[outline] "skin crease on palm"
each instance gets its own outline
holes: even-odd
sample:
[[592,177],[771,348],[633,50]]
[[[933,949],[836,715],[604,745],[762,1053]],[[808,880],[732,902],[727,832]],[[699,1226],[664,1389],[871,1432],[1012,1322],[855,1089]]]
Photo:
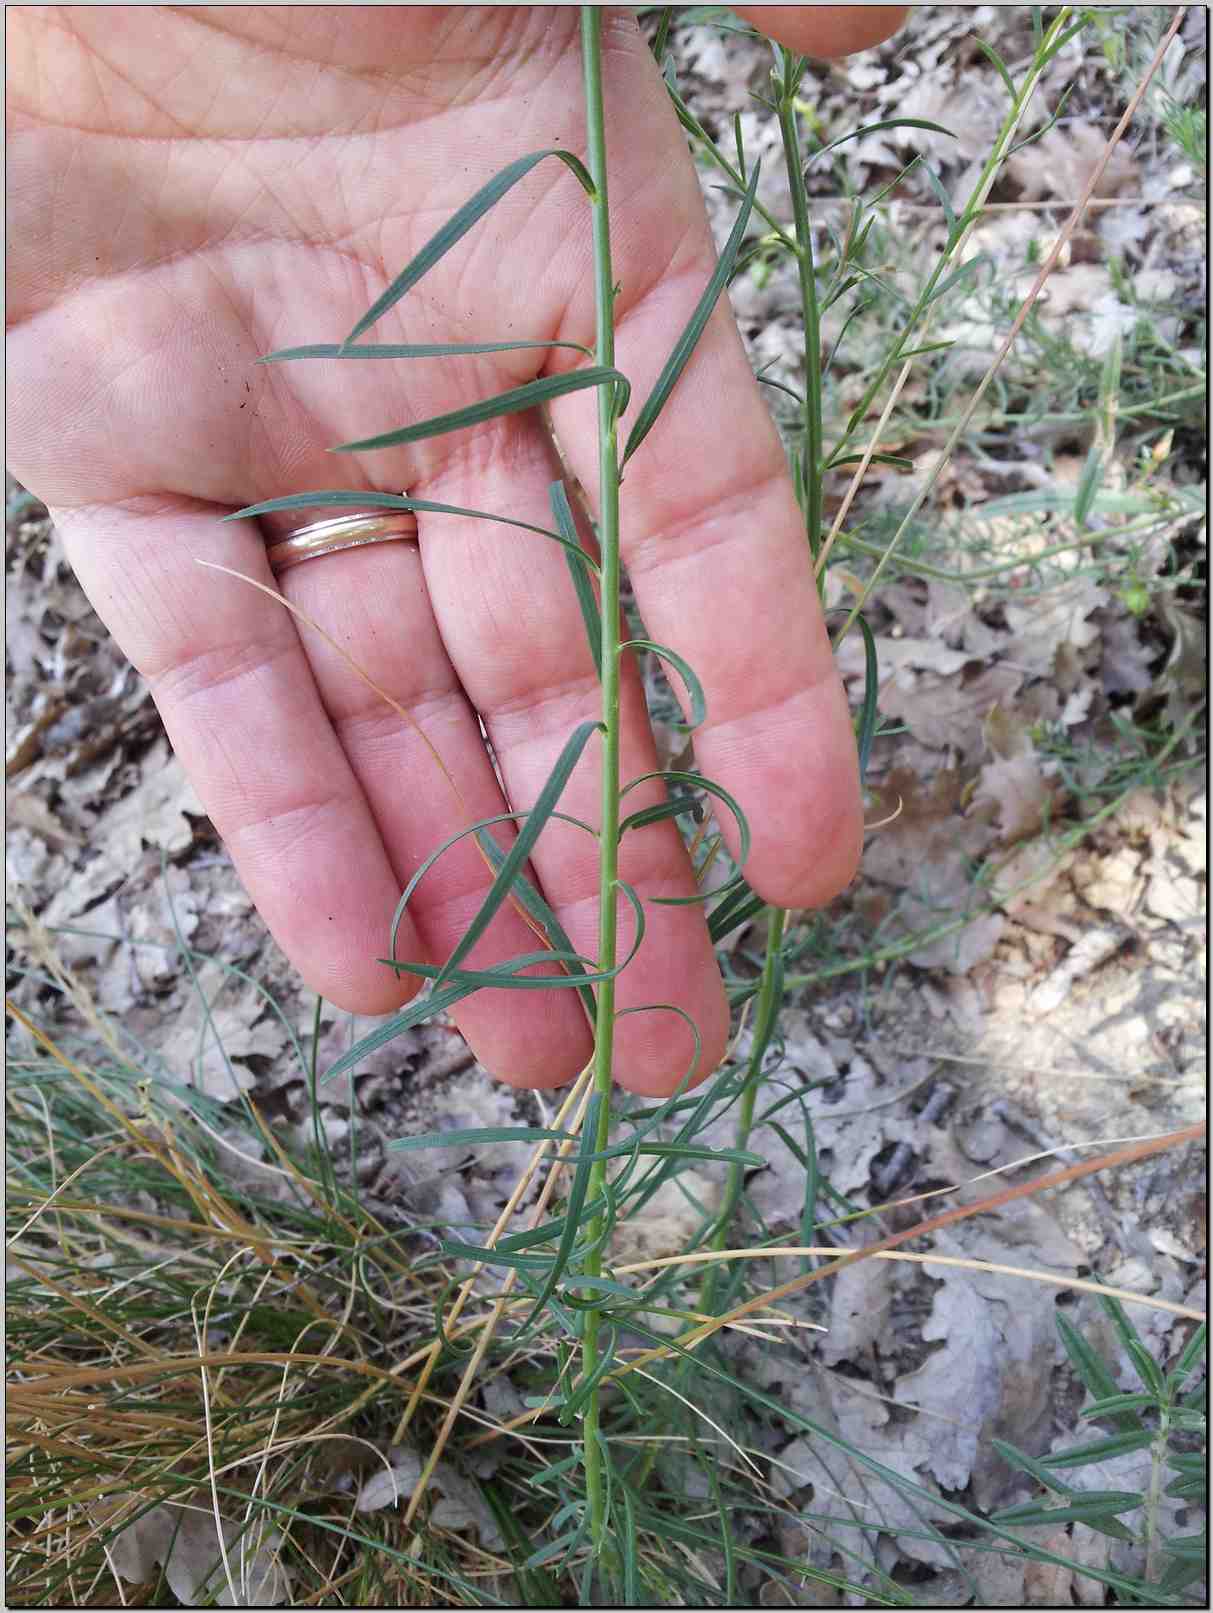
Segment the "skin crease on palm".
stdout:
[[[333,555],[290,571],[282,588],[411,713],[403,722],[321,641],[262,593],[194,563],[205,558],[270,584],[263,543],[307,517],[220,524],[221,515],[252,501],[331,486],[387,490],[548,524],[547,485],[561,470],[538,418],[518,416],[407,447],[334,457],[330,446],[433,415],[583,360],[568,348],[391,364],[254,364],[275,347],[341,339],[403,264],[468,196],[511,158],[549,146],[585,151],[577,7],[25,7],[8,9],[9,465],[51,508],[83,587],[126,654],[149,681],[172,742],[270,930],[311,987],[358,1014],[387,1013],[414,989],[379,965],[399,891],[423,857],[469,820],[533,802],[574,725],[597,714],[598,692],[563,554],[549,542],[488,521],[421,516],[420,541]],[[782,451],[723,298],[664,415],[626,470],[620,541],[649,634],[687,657],[705,683],[709,716],[696,738],[697,766],[740,798],[754,831],[747,877],[764,898],[792,908],[826,903],[853,877],[861,842],[861,806],[850,717],[833,665]],[[618,363],[644,400],[715,259],[692,162],[635,18],[612,10],[604,34]],[[369,335],[379,341],[595,340],[589,212],[563,164],[536,168]],[[482,991],[460,1005],[456,1021],[484,1065],[518,1086],[555,1087],[585,1065],[592,1042],[575,992]],[[726,1047],[728,1010],[700,907],[647,906],[646,938],[618,985],[620,1008],[674,1002],[700,1027],[702,1078]],[[465,840],[423,881],[398,941],[399,957],[444,960],[478,907],[490,875]],[[531,866],[578,950],[597,947],[597,845],[587,833],[549,824]],[[900,25],[902,8],[741,8],[796,51],[831,56],[872,43]],[[691,1061],[692,1037],[674,1013],[627,1014],[617,1025],[615,1075],[637,1093],[668,1093]],[[679,833],[668,821],[625,836],[619,870],[645,900],[694,891]],[[597,453],[593,394],[557,399],[551,421],[570,469],[592,489]],[[657,766],[635,666],[623,678],[623,780]],[[536,948],[535,935],[506,909],[470,956],[481,967]],[[560,808],[593,823],[599,810],[596,740],[573,774]],[[628,796],[629,811],[660,798],[651,784]],[[437,748],[458,785],[458,800],[424,742]],[[621,945],[630,945],[634,920],[622,906]]]

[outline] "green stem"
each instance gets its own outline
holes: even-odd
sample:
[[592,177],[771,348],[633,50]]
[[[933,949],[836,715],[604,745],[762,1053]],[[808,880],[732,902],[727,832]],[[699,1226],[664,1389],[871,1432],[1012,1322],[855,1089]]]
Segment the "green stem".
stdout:
[[[758,1003],[748,1064],[741,1095],[734,1145],[740,1151],[748,1148],[757,1094],[761,1082],[762,1066],[775,1026],[782,1001],[783,977],[782,946],[787,915],[785,910],[769,909],[767,946],[759,988]],[[744,1167],[735,1161],[730,1166],[710,1248],[718,1252],[727,1248],[730,1229],[744,1187]],[[718,1267],[709,1266],[702,1284],[698,1309],[705,1314],[713,1313]]]
[[820,323],[807,196],[804,178],[794,91],[790,80],[779,100],[778,115],[796,235],[795,253],[800,287],[805,346],[806,376],[803,409],[802,475],[805,492],[805,522],[811,554],[815,564],[821,543],[822,439]]
[[[619,711],[620,643],[619,466],[616,392],[612,386],[597,391],[599,443],[599,538],[601,565],[602,789],[599,890],[600,912],[598,968],[613,969],[617,953],[617,878],[620,766]],[[611,261],[601,43],[602,9],[584,5],[581,18],[587,133],[587,164],[596,189],[591,203],[596,305],[596,363],[614,367],[614,286]],[[615,980],[604,980],[597,988],[593,1090],[602,1096],[595,1150],[605,1149],[609,1135],[615,1007]],[[607,1544],[606,1488],[600,1439],[600,1401],[597,1387],[588,1397],[584,1419],[584,1458],[594,1555],[601,1557]],[[592,1308],[585,1315],[583,1338],[583,1382],[594,1373],[599,1357],[600,1313]],[[586,1261],[586,1275],[601,1276],[601,1212],[588,1228],[592,1253]],[[587,1194],[591,1202],[603,1198],[606,1162],[593,1165]]]

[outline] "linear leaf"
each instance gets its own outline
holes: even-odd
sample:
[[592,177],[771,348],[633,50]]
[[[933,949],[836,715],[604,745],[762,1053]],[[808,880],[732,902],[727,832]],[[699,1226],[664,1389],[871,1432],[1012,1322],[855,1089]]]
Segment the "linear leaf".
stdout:
[[[868,464],[881,464],[904,470],[914,470],[915,462],[907,457],[875,452],[868,456]],[[847,465],[861,463],[865,457],[863,453],[858,452],[831,459],[823,469],[832,470]]]
[[390,1151],[422,1150],[437,1147],[466,1147],[509,1142],[564,1141],[571,1140],[574,1134],[537,1127],[490,1127],[428,1133],[395,1139],[387,1145]]
[[623,379],[619,371],[607,367],[591,366],[557,375],[545,376],[462,408],[404,427],[368,438],[340,444],[329,452],[340,453],[369,450],[422,440],[486,422],[493,419],[527,411],[554,397],[596,386],[616,383]]
[[924,307],[936,302],[951,290],[967,276],[975,275],[976,271],[988,258],[988,254],[980,253],[967,261],[935,288],[925,303]]
[[[549,939],[556,947],[572,957],[576,957],[576,951],[553,909],[522,872],[515,876],[512,892],[527,912],[542,925]],[[482,830],[476,838],[495,869],[499,870],[506,854],[495,842],[486,830]],[[592,1017],[595,1011],[595,1000],[586,981],[579,990],[585,1010]],[[572,963],[566,957],[563,961],[570,974],[584,977],[586,972],[584,966]]]
[[1089,450],[1075,495],[1073,518],[1076,526],[1082,528],[1086,526],[1097,493],[1103,479],[1104,465],[1103,456],[1098,446],[1093,443]]
[[974,41],[999,74],[1013,102],[1017,100],[1017,92],[1014,83],[1006,66],[998,52],[991,46],[981,39],[974,36]]
[[921,168],[944,211],[949,233],[949,241],[955,238],[957,227],[957,218],[950,198],[941,180],[928,163],[924,163]]
[[945,135],[951,138],[957,138],[953,131],[933,122],[909,117],[901,117],[884,120],[855,129],[822,146],[814,153],[810,161],[814,161],[826,153],[849,141],[868,134],[897,127],[917,128]]
[[639,412],[630,432],[623,457],[623,464],[628,460],[651,430],[692,353],[730,274],[750,217],[760,176],[760,163],[756,162],[736,221],[721,256],[704,292],[664,366],[652,391]]
[[682,679],[691,703],[691,720],[687,727],[692,729],[700,725],[706,719],[706,701],[701,682],[691,666],[682,656],[665,645],[646,639],[633,639],[622,642],[619,649],[634,648],[647,649],[674,667]]
[[602,728],[597,720],[580,723],[566,743],[548,779],[527,816],[525,824],[503,862],[483,903],[445,965],[435,984],[440,986],[448,973],[458,966],[487,928],[509,891],[516,873],[521,870],[552,813],[559,798],[591,735]]
[[[427,856],[415,871],[401,896],[394,913],[390,933],[391,962],[395,960],[399,927],[408,905],[419,884],[429,870],[452,845],[473,834],[479,839],[485,831],[499,823],[522,821],[528,814],[524,811],[496,814],[465,827],[449,837]],[[552,812],[552,818],[571,824],[597,840],[597,833],[589,824],[567,814]]]
[[566,552],[566,558],[597,674],[600,681],[602,672],[601,621],[599,605],[588,576],[585,561],[592,565],[581,544],[564,482],[557,480],[549,486],[549,500],[557,528],[570,547]]
[[574,350],[590,358],[594,357],[592,350],[575,341],[560,339],[536,339],[477,343],[395,344],[364,343],[353,345],[331,343],[307,344],[276,350],[259,358],[256,363],[263,364],[314,358],[359,359],[406,359],[473,355],[522,350],[560,348]]
[[1155,1436],[1150,1429],[1122,1433],[1084,1446],[1040,1458],[1042,1465],[1051,1468],[1063,1468],[1068,1469],[1107,1459],[1128,1452],[1144,1448],[1150,1444]]
[[865,660],[865,677],[863,702],[857,723],[858,763],[861,785],[865,779],[872,744],[878,721],[877,703],[879,687],[877,647],[870,626],[860,614],[856,619],[864,640]]
[[590,198],[596,194],[592,179],[581,162],[570,152],[557,148],[548,148],[520,158],[505,167],[469,199],[431,239],[401,272],[352,329],[345,342],[352,343],[398,301],[517,183],[545,158],[554,157],[563,162],[579,181]]
[[[243,508],[223,517],[224,521],[250,518],[264,514],[311,508],[340,508],[402,510],[425,513],[446,514],[495,522],[546,537],[567,547],[569,542],[561,533],[530,523],[494,513],[399,495],[351,490],[325,490],[273,498]],[[578,552],[582,555],[584,564],[597,571],[597,564],[577,544]]]
[[720,800],[729,808],[736,822],[740,841],[738,863],[743,865],[749,854],[751,843],[751,833],[745,813],[732,795],[721,786],[697,772],[675,769],[662,769],[643,774],[629,781],[620,792],[622,798],[635,788],[652,779],[659,779],[683,784],[689,787],[702,790]]
[[598,1132],[598,1116],[604,1101],[602,1094],[595,1092],[589,1100],[582,1125],[581,1146],[566,1205],[564,1230],[542,1289],[533,1308],[532,1315],[537,1315],[556,1288],[570,1257],[577,1234],[581,1227],[581,1218],[592,1169],[591,1158],[596,1147]]

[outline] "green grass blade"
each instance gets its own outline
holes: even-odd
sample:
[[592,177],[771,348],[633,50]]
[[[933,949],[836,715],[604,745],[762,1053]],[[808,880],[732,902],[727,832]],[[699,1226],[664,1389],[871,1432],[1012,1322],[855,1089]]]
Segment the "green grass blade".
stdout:
[[539,163],[549,157],[555,157],[567,166],[591,198],[595,195],[595,187],[583,164],[572,153],[556,148],[548,148],[520,158],[505,167],[469,199],[431,239],[401,272],[352,329],[346,339],[347,344],[352,343],[410,290],[504,195]]
[[586,561],[592,565],[581,544],[566,489],[562,481],[555,481],[549,488],[549,499],[557,529],[570,547],[566,549],[566,558],[595,667],[600,681],[602,672],[601,624],[599,603],[587,572]]
[[591,736],[602,728],[597,720],[580,723],[566,743],[550,775],[528,815],[522,829],[502,864],[484,901],[435,982],[435,987],[441,986],[447,975],[459,965],[486,929],[508,894],[516,874],[521,870],[553,812],[568,780]]
[[684,683],[691,705],[691,715],[689,723],[684,726],[688,729],[693,729],[703,723],[706,717],[706,701],[701,682],[691,666],[683,657],[667,646],[647,639],[639,638],[624,641],[619,648],[647,649],[675,668]]
[[617,370],[600,366],[590,366],[562,374],[543,377],[465,407],[395,430],[342,444],[328,451],[336,453],[364,451],[419,441],[517,413],[525,412],[556,397],[591,387],[616,383],[623,378]]
[[[446,514],[499,523],[542,536],[568,547],[570,542],[562,533],[500,514],[399,495],[351,490],[323,490],[270,499],[243,508],[223,517],[224,521],[252,518],[264,514],[303,509],[334,508],[401,510],[424,513]],[[597,572],[596,563],[577,543],[576,547],[582,563]]]
[[652,390],[638,414],[629,435],[623,457],[624,465],[651,430],[692,353],[720,294],[728,280],[751,214],[760,176],[760,164],[756,162],[736,221],[715,269],[687,325],[677,341]]
[[477,343],[391,344],[364,343],[355,345],[332,343],[305,344],[276,350],[255,360],[259,365],[315,358],[343,359],[405,359],[461,356],[525,350],[558,348],[574,350],[591,359],[593,352],[582,344],[570,340],[556,339],[545,340],[533,339]]

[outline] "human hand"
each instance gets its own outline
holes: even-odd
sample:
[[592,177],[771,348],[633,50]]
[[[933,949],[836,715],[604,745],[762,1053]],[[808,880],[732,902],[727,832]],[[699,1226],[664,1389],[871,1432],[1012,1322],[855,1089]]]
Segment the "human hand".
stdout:
[[[583,147],[577,8],[35,7],[9,9],[9,439],[12,470],[48,503],[88,597],[150,685],[171,740],[269,928],[310,985],[342,1008],[375,1015],[406,1001],[414,985],[378,965],[399,891],[423,858],[462,824],[450,787],[426,746],[438,749],[474,819],[533,802],[575,723],[597,714],[598,690],[563,556],[553,544],[489,522],[422,515],[419,540],[331,555],[286,573],[281,587],[412,714],[402,723],[323,641],[260,592],[194,564],[204,558],[270,583],[264,541],[300,520],[219,523],[235,507],[333,485],[398,492],[548,525],[547,486],[561,470],[538,418],[520,415],[411,446],[331,459],[329,446],[453,409],[578,360],[559,347],[397,364],[253,364],[275,348],[344,335],[419,246],[506,160],[545,146]],[[697,765],[738,797],[754,829],[746,877],[765,899],[798,908],[828,901],[853,875],[862,831],[852,727],[833,665],[782,451],[723,298],[660,420],[626,471],[622,546],[648,632],[690,660],[707,690],[708,719],[696,734]],[[620,13],[609,22],[605,65],[617,305],[617,362],[643,401],[715,260],[693,167],[636,22]],[[587,214],[563,165],[541,164],[374,331],[377,341],[594,340]],[[459,1005],[457,1024],[487,1068],[520,1086],[558,1085],[585,1064],[591,1044],[575,992],[485,992]],[[703,1074],[722,1056],[729,1015],[700,908],[649,906],[641,952],[618,982],[619,1007],[675,1002],[700,1027]],[[480,904],[490,875],[465,839],[422,881],[399,937],[398,956],[444,961]],[[597,854],[592,839],[553,822],[535,850],[532,867],[576,948],[592,957],[597,939]],[[668,1092],[691,1061],[691,1034],[674,1014],[626,1016],[616,1034],[616,1076],[637,1093]],[[645,898],[694,892],[679,833],[667,820],[624,838],[619,871]],[[555,401],[551,421],[571,469],[592,489],[596,449],[593,400],[586,392]],[[624,675],[622,778],[657,766],[636,668]],[[535,947],[520,916],[503,909],[468,961],[481,968]],[[599,788],[592,745],[568,784],[560,809],[596,821]],[[831,8],[813,8],[817,42]]]

